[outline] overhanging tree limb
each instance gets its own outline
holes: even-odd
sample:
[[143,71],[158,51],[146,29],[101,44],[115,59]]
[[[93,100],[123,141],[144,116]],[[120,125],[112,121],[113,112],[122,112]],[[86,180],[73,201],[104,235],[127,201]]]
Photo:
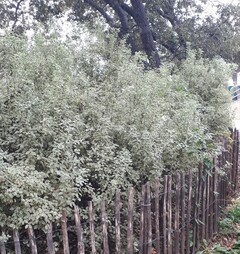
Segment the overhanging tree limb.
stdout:
[[20,0],[19,2],[18,0],[16,7],[14,15],[14,24],[13,22],[12,30],[14,30],[16,26],[16,24],[18,20],[18,12],[20,8],[21,4],[24,0]]
[[129,27],[127,17],[125,12],[122,8],[121,6],[117,1],[113,0],[105,0],[105,2],[111,6],[111,7],[115,12],[119,18],[119,20],[121,24],[120,31],[119,35],[120,37],[121,38],[127,34],[129,30]]
[[139,29],[139,31],[144,49],[149,59],[151,66],[156,68],[160,67],[161,63],[159,55],[154,41],[152,32],[150,28],[149,22],[147,18],[144,6],[141,0],[131,0],[131,3],[134,11],[134,15],[133,17]]
[[113,18],[109,15],[108,15],[106,11],[95,2],[97,1],[88,0],[84,0],[84,3],[86,3],[90,6],[95,10],[99,12],[105,19],[110,26],[115,28],[119,28],[119,26],[115,23]]

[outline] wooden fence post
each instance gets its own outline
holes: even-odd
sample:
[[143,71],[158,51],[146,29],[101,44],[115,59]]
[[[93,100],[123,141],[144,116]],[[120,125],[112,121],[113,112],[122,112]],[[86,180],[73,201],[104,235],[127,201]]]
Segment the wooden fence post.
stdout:
[[192,240],[193,238],[192,250],[192,254],[195,254],[196,250],[197,233],[197,226],[198,224],[196,220],[197,220],[198,216],[198,210],[199,203],[198,205],[199,197],[199,184],[200,180],[199,175],[199,171],[196,175],[195,185],[194,198],[194,204],[193,221],[193,235]]
[[13,237],[15,249],[15,254],[21,254],[21,248],[20,244],[19,235],[18,231],[15,229],[13,231]]
[[148,181],[146,184],[146,201],[145,203],[147,207],[146,210],[146,217],[147,233],[147,254],[151,254],[152,252],[152,225],[151,208],[151,199],[150,184]]
[[[212,168],[210,179],[209,177],[210,181],[209,183],[210,185],[210,190],[209,188],[210,193],[210,197],[209,200],[210,204],[209,213],[209,237],[212,238],[213,234],[213,214],[214,198],[214,187],[213,174],[213,170]],[[214,164],[213,162],[213,166],[214,168]]]
[[[205,219],[206,217],[205,224],[205,238],[207,242],[209,238],[209,207],[210,205],[209,198],[211,194],[209,190],[209,178],[210,178],[208,174],[207,173],[206,180],[206,211],[203,211],[204,214],[205,212]],[[204,203],[204,200],[203,201]]]
[[186,224],[186,254],[190,254],[190,231],[191,219],[192,201],[192,180],[193,176],[191,171],[189,171],[188,176],[188,200],[187,207]]
[[167,254],[168,246],[167,229],[167,200],[168,184],[168,177],[166,174],[164,177],[164,185],[163,202],[163,254]]
[[201,240],[205,239],[205,235],[206,229],[205,231],[206,225],[206,187],[207,189],[206,184],[207,186],[206,181],[206,176],[203,181],[202,196],[202,202],[203,200],[201,208],[202,210],[202,222],[203,226],[202,224]]
[[121,238],[120,223],[120,214],[121,204],[120,191],[118,190],[116,191],[115,208],[115,227],[116,243],[116,254],[122,254],[121,249]]
[[186,232],[185,226],[186,228],[185,217],[186,212],[185,209],[185,178],[185,174],[183,173],[181,173],[181,249],[181,254],[185,254],[185,248],[186,242],[185,244],[186,234],[185,236]]
[[[4,241],[0,241],[0,253],[2,254],[6,254],[6,249]],[[1,230],[1,235],[3,235],[4,234]]]
[[102,228],[103,244],[103,254],[109,254],[108,236],[107,225],[107,217],[105,205],[105,201],[102,201],[101,204],[101,212]]
[[133,202],[134,192],[133,187],[130,187],[128,191],[128,219],[127,236],[127,253],[129,254],[133,254],[134,249],[133,246],[133,207]]
[[63,248],[64,254],[68,254],[70,253],[69,246],[68,238],[67,225],[67,220],[66,211],[64,210],[62,211],[61,222],[62,233],[63,241]]
[[91,244],[92,254],[97,254],[96,250],[95,241],[95,237],[94,224],[93,209],[92,201],[89,201],[88,204],[89,218],[90,234],[90,240]]
[[167,232],[168,236],[168,254],[172,254],[172,248],[173,244],[172,239],[172,177],[170,174],[168,177],[168,187],[167,194],[168,198],[167,203],[167,208],[168,226]]
[[204,227],[204,225],[202,225],[201,219],[201,213],[202,215],[204,211],[201,211],[201,205],[203,201],[201,193],[202,194],[203,176],[203,167],[204,166],[200,165],[199,172],[199,176],[198,193],[197,209],[196,224],[196,250],[198,250],[200,246],[201,232],[201,227]]
[[28,235],[30,243],[31,248],[31,252],[32,254],[36,254],[38,253],[37,250],[36,240],[35,237],[34,232],[31,226],[29,226],[27,232],[28,230]]
[[160,222],[159,220],[160,216],[159,199],[160,194],[159,193],[159,182],[156,178],[154,186],[155,196],[155,223],[156,239],[156,253],[161,253],[160,244]]
[[52,223],[50,223],[47,230],[47,244],[48,254],[55,254],[55,249],[53,239],[53,234]]
[[144,254],[146,253],[145,248],[144,240],[145,242],[144,233],[145,228],[144,221],[144,215],[145,209],[144,205],[145,199],[145,185],[142,186],[141,194],[141,198],[140,202],[141,206],[140,215],[140,230],[139,247],[139,254]]
[[176,193],[175,197],[176,197],[175,203],[174,218],[174,253],[179,253],[179,242],[180,238],[179,229],[179,224],[180,206],[180,176],[178,173],[176,176]]
[[83,233],[82,229],[80,216],[79,209],[77,206],[74,206],[74,215],[76,228],[77,238],[78,254],[85,254],[84,244],[83,239]]
[[0,253],[2,254],[6,254],[6,248],[4,242],[1,241],[0,244]]

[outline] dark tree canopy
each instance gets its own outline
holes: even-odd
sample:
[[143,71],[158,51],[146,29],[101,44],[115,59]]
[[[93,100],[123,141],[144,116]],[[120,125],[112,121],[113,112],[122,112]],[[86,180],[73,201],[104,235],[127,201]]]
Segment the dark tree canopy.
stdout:
[[125,38],[133,53],[141,51],[145,52],[148,57],[150,67],[159,67],[165,59],[172,59],[176,61],[185,59],[188,45],[195,49],[201,49],[205,57],[211,58],[217,56],[221,57],[228,61],[234,62],[239,64],[240,60],[239,56],[240,52],[237,43],[239,36],[240,27],[239,16],[239,6],[230,4],[226,5],[218,5],[217,13],[212,16],[203,17],[204,8],[206,7],[206,1],[170,0],[163,0],[159,1],[153,0],[100,0],[96,1],[92,0],[55,0],[51,1],[45,0],[30,0],[29,2],[24,0],[5,0],[0,5],[1,27],[10,27],[17,32],[21,32],[28,27],[27,19],[31,16],[33,22],[41,22],[47,26],[48,22],[54,17],[61,17],[67,13],[69,19],[83,23],[90,27],[94,27],[96,21],[100,21],[106,25],[110,31],[117,31],[120,39]]

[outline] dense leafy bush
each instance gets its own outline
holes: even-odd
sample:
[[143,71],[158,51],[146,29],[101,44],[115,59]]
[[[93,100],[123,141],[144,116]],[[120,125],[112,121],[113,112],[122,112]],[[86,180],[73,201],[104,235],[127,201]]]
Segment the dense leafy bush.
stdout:
[[168,63],[159,70],[143,70],[141,55],[132,56],[127,48],[121,45],[116,46],[114,39],[110,38],[107,43],[99,37],[94,43],[85,43],[77,46],[73,43],[62,43],[55,37],[48,39],[38,36],[30,41],[24,38],[8,35],[0,38],[0,174],[3,179],[0,186],[0,222],[18,226],[29,223],[34,224],[51,220],[58,217],[61,208],[71,204],[75,198],[88,195],[97,200],[105,196],[111,197],[117,188],[125,189],[130,184],[138,186],[147,179],[161,176],[163,172],[194,169],[203,158],[212,156],[218,149],[219,138],[226,132],[229,125],[229,98],[224,88],[224,82],[231,72],[231,67],[221,60],[205,61],[191,51],[187,60],[179,68]]

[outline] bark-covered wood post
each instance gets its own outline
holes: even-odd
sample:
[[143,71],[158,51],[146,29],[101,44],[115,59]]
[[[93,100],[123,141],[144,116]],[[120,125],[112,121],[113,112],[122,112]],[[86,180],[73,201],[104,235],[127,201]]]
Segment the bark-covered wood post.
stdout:
[[107,222],[107,216],[105,204],[105,201],[102,201],[101,204],[101,212],[102,228],[103,245],[103,254],[109,254],[109,248],[108,239]]
[[180,252],[179,247],[180,239],[179,224],[180,206],[180,176],[178,173],[176,176],[176,195],[174,215],[174,251],[175,253],[179,253]]
[[151,254],[152,252],[152,224],[151,207],[151,197],[150,184],[148,181],[146,184],[146,203],[145,201],[146,207],[146,216],[147,234],[147,254]]
[[5,243],[2,241],[0,241],[0,253],[2,254],[6,254],[6,250]]
[[185,213],[186,215],[185,204],[186,200],[185,199],[185,190],[186,192],[185,185],[185,175],[183,172],[181,175],[181,246],[180,250],[181,249],[180,253],[183,254],[187,253],[185,252],[186,242],[185,243],[186,237],[186,230]]
[[66,211],[64,210],[62,211],[61,222],[62,233],[63,243],[63,248],[64,254],[70,254],[69,245],[68,237],[67,226],[67,218]]
[[55,249],[53,239],[53,233],[52,224],[51,222],[48,226],[47,231],[47,244],[48,254],[55,254]]
[[13,237],[15,249],[15,254],[21,254],[21,248],[20,243],[19,234],[18,230],[14,229],[13,232]]
[[191,220],[192,202],[192,184],[193,176],[191,171],[189,171],[188,176],[188,200],[187,207],[186,224],[186,254],[190,254],[190,232]]
[[76,205],[74,208],[74,216],[76,228],[77,238],[78,254],[85,254],[85,251],[83,239],[83,232],[81,224],[80,214],[79,209]]
[[167,229],[167,200],[168,184],[168,177],[166,174],[164,177],[164,185],[163,202],[163,253],[166,254],[167,254],[168,246]]
[[120,220],[121,204],[121,199],[120,195],[121,195],[119,190],[116,191],[115,204],[115,227],[116,243],[116,254],[122,254],[121,247],[121,235],[120,226],[121,222]]
[[155,182],[154,186],[155,198],[155,224],[156,240],[156,253],[161,253],[160,242],[160,220],[159,222],[160,214],[160,210],[159,203],[160,195],[159,191],[160,185],[158,179],[156,179]]
[[33,230],[31,226],[29,226],[27,232],[28,230],[28,235],[30,243],[31,251],[32,254],[36,254],[38,253],[37,248],[35,235]]
[[93,210],[93,206],[92,201],[89,201],[88,203],[88,207],[89,221],[90,233],[90,237],[91,253],[93,254],[97,254],[96,250],[95,239],[94,221]]
[[133,187],[130,187],[128,191],[128,218],[127,235],[127,254],[133,254],[134,250],[133,241],[133,208],[134,208],[133,204],[134,192]]
[[192,254],[195,254],[196,250],[196,246],[198,227],[197,228],[198,224],[197,220],[198,218],[198,213],[199,207],[198,209],[199,203],[198,205],[199,197],[199,174],[200,173],[196,174],[195,182],[194,199],[194,204],[193,209],[194,207],[193,218],[193,226],[192,247]]
[[[2,254],[6,254],[6,248],[5,243],[2,239],[0,242],[0,253]],[[5,235],[4,234],[4,233],[1,229],[0,233],[1,231],[1,236]]]
[[206,209],[205,213],[206,215],[205,226],[206,224],[205,229],[205,238],[208,242],[209,236],[209,216],[210,200],[209,202],[210,198],[209,183],[209,179],[210,177],[207,173],[206,180]]
[[203,197],[202,200],[203,200],[201,209],[202,211],[202,225],[203,223],[201,235],[201,240],[205,239],[205,235],[206,229],[205,231],[206,225],[206,201],[205,203],[206,199],[206,194],[207,196],[206,191],[207,187],[206,178],[205,176],[203,183],[203,187],[202,191],[203,195],[202,193]]
[[139,254],[144,254],[146,253],[145,248],[144,239],[145,241],[144,234],[145,228],[144,219],[144,215],[145,209],[144,205],[145,199],[145,185],[142,186],[140,202],[141,206],[140,215],[140,231],[139,248]]
[[172,254],[172,249],[173,245],[172,238],[172,177],[170,174],[168,177],[168,187],[167,194],[168,198],[167,203],[167,210],[168,226],[167,230],[168,240],[168,254]]
[[202,216],[203,211],[201,211],[201,205],[203,201],[201,193],[202,195],[203,181],[203,174],[204,168],[203,170],[203,165],[200,165],[199,168],[199,182],[198,197],[198,201],[197,203],[198,207],[197,211],[198,209],[196,220],[197,220],[196,227],[197,225],[196,246],[196,250],[199,250],[201,239],[201,228],[205,226],[201,224]]
[[213,183],[214,185],[213,178],[213,171],[212,169],[211,176],[209,178],[210,182],[209,183],[210,187],[209,191],[210,195],[209,200],[210,205],[209,212],[209,237],[212,238],[213,234],[213,211],[214,199],[213,195],[214,197],[214,192]]

